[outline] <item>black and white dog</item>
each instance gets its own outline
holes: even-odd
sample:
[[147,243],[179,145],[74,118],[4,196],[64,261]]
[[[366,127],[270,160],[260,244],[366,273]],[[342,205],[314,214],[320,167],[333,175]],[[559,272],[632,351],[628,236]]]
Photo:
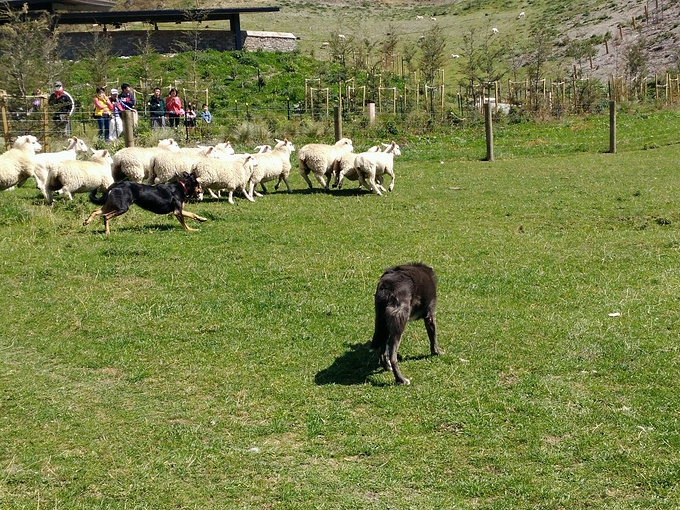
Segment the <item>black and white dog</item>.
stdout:
[[134,203],[146,210],[158,214],[166,214],[173,213],[185,230],[195,230],[187,226],[184,218],[191,218],[203,223],[207,219],[190,212],[183,210],[184,204],[187,200],[194,198],[201,194],[202,190],[194,174],[184,172],[183,176],[179,181],[168,184],[161,184],[154,186],[128,181],[122,181],[113,184],[106,189],[101,197],[96,196],[97,190],[92,191],[89,197],[90,201],[102,207],[92,212],[83,225],[88,225],[97,215],[103,215],[106,235],[110,233],[109,224],[110,219],[125,213],[130,207]]
[[431,267],[421,263],[413,263],[387,268],[379,281],[375,295],[375,329],[370,349],[380,352],[380,360],[385,370],[392,370],[397,384],[410,384],[409,380],[405,378],[399,370],[397,357],[399,346],[407,321],[423,319],[430,342],[431,355],[440,355],[444,353],[437,344],[436,335],[435,310],[436,306],[436,275]]

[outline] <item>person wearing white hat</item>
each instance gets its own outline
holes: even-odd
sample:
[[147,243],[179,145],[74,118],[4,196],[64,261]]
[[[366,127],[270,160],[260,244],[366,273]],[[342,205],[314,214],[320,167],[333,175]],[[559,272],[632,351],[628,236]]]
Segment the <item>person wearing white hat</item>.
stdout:
[[110,121],[110,140],[113,141],[122,135],[123,131],[123,124],[120,112],[123,108],[119,101],[118,91],[115,87],[110,90],[110,100],[114,106]]
[[53,120],[56,127],[63,130],[65,136],[69,137],[71,132],[70,119],[73,114],[75,107],[75,103],[71,95],[65,91],[61,82],[57,80],[54,84],[54,90],[48,98],[48,105],[53,114]]

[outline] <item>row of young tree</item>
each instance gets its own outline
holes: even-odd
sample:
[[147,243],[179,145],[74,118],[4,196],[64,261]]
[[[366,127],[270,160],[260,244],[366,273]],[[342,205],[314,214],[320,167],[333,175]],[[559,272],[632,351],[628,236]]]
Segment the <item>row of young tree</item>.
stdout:
[[[532,25],[526,38],[520,39],[516,34],[500,38],[495,30],[485,27],[471,27],[463,34],[460,54],[450,55],[447,51],[447,38],[443,27],[435,25],[416,41],[401,41],[393,27],[388,28],[385,36],[376,42],[359,36],[331,33],[326,44],[330,60],[341,65],[347,76],[352,76],[364,70],[370,76],[385,72],[395,72],[403,77],[419,72],[425,84],[431,87],[435,86],[443,68],[450,67],[451,58],[456,59],[457,78],[453,84],[468,90],[482,90],[490,84],[511,80],[516,81],[528,81],[530,89],[539,90],[547,74],[556,82],[589,78],[589,67],[597,52],[598,45],[609,44],[615,45],[611,33],[582,40],[571,40],[567,37],[559,38],[555,30],[543,25]],[[622,50],[623,77],[630,82],[639,82],[648,76],[649,44],[643,36]],[[677,74],[680,70],[680,57],[676,69],[666,70]]]

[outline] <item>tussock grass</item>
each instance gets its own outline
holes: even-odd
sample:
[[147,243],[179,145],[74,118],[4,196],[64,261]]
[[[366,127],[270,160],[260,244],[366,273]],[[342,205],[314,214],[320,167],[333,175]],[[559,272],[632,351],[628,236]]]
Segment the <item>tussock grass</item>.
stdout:
[[[3,508],[586,508],[674,508],[678,505],[679,435],[677,430],[679,237],[678,145],[647,151],[519,157],[496,161],[421,161],[406,157],[396,163],[396,191],[381,198],[351,189],[335,193],[309,192],[294,169],[291,194],[275,192],[252,203],[208,201],[186,207],[210,219],[198,232],[185,233],[173,217],[156,216],[136,208],[112,222],[112,235],[104,236],[101,224],[80,226],[93,207],[82,194],[48,208],[31,187],[0,193],[0,237],[3,247],[0,302],[4,313],[0,349],[0,503]],[[365,346],[372,333],[372,295],[382,270],[391,264],[421,260],[434,266],[439,278],[438,326],[444,357],[431,358],[423,324],[410,323],[401,349],[402,369],[413,385],[397,388]]]

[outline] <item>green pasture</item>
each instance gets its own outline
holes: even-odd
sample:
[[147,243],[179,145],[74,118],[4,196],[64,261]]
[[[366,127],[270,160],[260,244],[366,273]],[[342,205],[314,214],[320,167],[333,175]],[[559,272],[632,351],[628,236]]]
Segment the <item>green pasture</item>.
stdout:
[[[599,151],[525,156],[499,147],[502,157],[492,163],[460,157],[453,145],[413,145],[396,164],[396,188],[384,198],[355,190],[354,182],[340,192],[308,191],[294,166],[291,194],[276,192],[250,203],[241,198],[187,205],[187,209],[210,219],[196,232],[185,232],[175,219],[135,209],[111,222],[111,236],[104,235],[101,222],[81,226],[93,207],[84,195],[47,206],[32,185],[0,193],[0,308],[3,312],[0,340],[0,509],[469,508],[499,509],[676,508],[680,505],[680,365],[680,211],[680,144],[653,148],[648,142],[608,155],[606,130]],[[401,349],[402,370],[412,385],[398,388],[365,346],[373,331],[373,291],[385,266],[420,260],[433,266],[439,277],[438,333],[445,356],[431,357],[423,323],[409,323]]]

